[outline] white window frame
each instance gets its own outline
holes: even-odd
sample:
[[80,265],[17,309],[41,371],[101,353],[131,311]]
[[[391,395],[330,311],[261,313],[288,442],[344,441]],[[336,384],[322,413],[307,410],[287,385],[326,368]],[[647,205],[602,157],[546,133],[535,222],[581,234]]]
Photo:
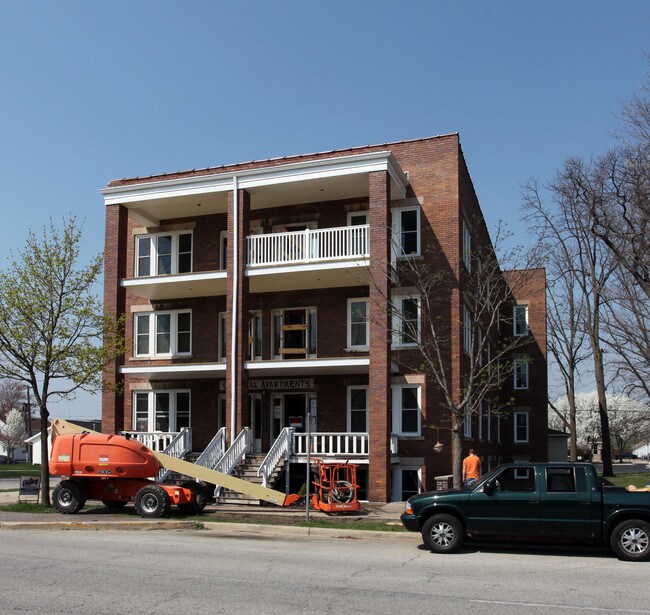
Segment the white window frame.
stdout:
[[[525,336],[529,334],[529,327],[528,314],[529,312],[528,305],[524,304],[518,304],[513,307],[513,336],[520,337]],[[519,327],[520,320],[518,318],[518,314],[520,311],[524,311],[524,324],[525,330]]]
[[[312,332],[311,328],[312,316],[315,316],[316,324],[316,332],[317,330],[317,308],[313,306],[309,307],[288,307],[275,309],[271,311],[271,334],[270,338],[271,348],[271,356],[277,360],[292,360],[290,355],[285,356],[281,353],[276,355],[274,349],[276,329],[275,320],[278,315],[282,318],[284,311],[295,311],[304,310],[306,313],[306,323],[307,327],[305,331],[306,353],[304,358],[316,358],[318,350],[318,340],[316,340],[316,345],[315,352],[309,353]],[[284,336],[282,331],[280,331],[280,348],[288,348],[284,344]]]
[[[419,347],[421,339],[421,299],[419,295],[415,294],[395,294],[392,299],[393,307],[392,344],[392,348],[415,348]],[[417,309],[417,331],[418,333],[417,340],[412,342],[404,342],[404,335],[409,335],[408,331],[404,331],[402,324],[404,320],[402,316],[404,312],[404,301],[411,301],[416,303]]]
[[[368,433],[369,429],[369,394],[368,396],[369,387],[365,385],[351,385],[347,387],[347,429],[348,433]],[[365,410],[358,409],[354,409],[354,412],[365,412],[365,429],[361,432],[352,431],[352,390],[363,390],[365,394]]]
[[465,303],[463,306],[463,349],[465,353],[470,354],[472,350],[472,336],[473,320],[472,313],[469,307]]
[[[407,258],[421,255],[421,209],[419,205],[395,208],[392,210],[393,230],[393,236],[392,240],[395,247],[396,256],[399,258]],[[416,236],[417,244],[415,253],[405,253],[403,249],[402,234],[403,225],[402,222],[402,214],[414,211],[416,212]]]
[[[192,356],[192,310],[173,310],[171,311],[159,311],[134,314],[133,337],[133,356],[139,358],[166,358],[178,356]],[[168,316],[170,319],[170,348],[169,352],[159,352],[158,347],[157,324],[161,316]],[[178,351],[179,342],[179,333],[187,333],[187,331],[179,331],[178,319],[181,314],[189,314],[190,319],[189,328],[189,351]],[[145,353],[138,353],[138,342],[140,335],[139,333],[138,322],[148,320],[148,324],[146,336],[148,340],[149,351]]]
[[[155,277],[161,275],[175,275],[179,273],[179,237],[182,235],[190,235],[191,239],[190,262],[190,267],[189,271],[181,273],[191,273],[194,269],[193,261],[194,245],[193,231],[190,229],[184,230],[163,232],[152,234],[141,234],[135,235],[134,268],[134,277],[138,278],[143,277]],[[164,274],[158,273],[158,239],[165,236],[171,236],[171,272]],[[140,265],[139,250],[140,242],[146,240],[150,242],[150,252],[149,257],[150,267],[150,271],[148,275],[142,275],[140,272]]]
[[468,223],[463,218],[462,223],[462,259],[465,266],[468,272],[471,272],[472,266],[472,240],[471,231]]
[[[362,226],[368,224],[369,216],[369,210],[361,210],[359,211],[354,211],[348,212],[347,217],[347,226]],[[358,224],[352,225],[352,218],[362,216],[366,219],[362,224]]]
[[[401,385],[392,385],[392,412],[393,434],[401,436],[420,436],[422,429],[422,418],[421,385],[407,384]],[[415,389],[417,402],[417,430],[407,432],[403,430],[403,423],[402,392],[405,389]]]
[[422,493],[423,489],[422,480],[422,470],[421,466],[407,465],[398,465],[393,472],[393,488],[392,501],[403,501],[403,472],[407,471],[411,472],[416,470],[418,479],[418,493]]
[[137,400],[139,396],[147,395],[147,432],[162,431],[155,429],[156,423],[156,397],[159,395],[169,395],[169,429],[167,433],[175,433],[181,431],[178,427],[178,394],[187,394],[189,399],[188,418],[188,427],[191,427],[192,411],[192,401],[191,390],[187,389],[166,389],[164,390],[134,390],[132,398],[132,424],[134,431],[137,431]]
[[529,390],[529,362],[526,358],[513,359],[513,385],[515,390]]
[[[368,350],[369,348],[370,329],[369,312],[369,298],[365,297],[360,298],[349,298],[347,301],[347,348],[351,350]],[[366,315],[364,323],[358,322],[352,323],[352,303],[364,303]],[[365,344],[352,344],[352,325],[361,326],[361,324],[365,324]]]
[[[528,410],[515,410],[513,413],[513,438],[515,444],[522,444],[529,443],[530,431],[530,416]],[[520,426],[525,429],[525,434],[524,438],[518,437],[520,436],[519,431]],[[521,426],[518,423],[518,417],[525,417],[525,424]]]

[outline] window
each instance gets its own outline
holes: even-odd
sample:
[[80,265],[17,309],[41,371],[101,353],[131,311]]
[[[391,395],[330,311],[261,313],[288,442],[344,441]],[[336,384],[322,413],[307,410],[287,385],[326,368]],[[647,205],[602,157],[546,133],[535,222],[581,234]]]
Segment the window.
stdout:
[[401,347],[408,346],[417,346],[420,341],[420,298],[412,296],[395,296],[393,299],[394,312],[393,327],[393,346]]
[[393,433],[400,435],[420,435],[421,431],[421,420],[420,399],[421,391],[420,386],[415,385],[393,385],[392,393]]
[[482,399],[479,403],[477,418],[477,436],[480,441],[484,438],[483,424],[484,420],[483,405]]
[[145,432],[159,431],[164,432],[178,432],[184,427],[190,427],[190,391],[150,391],[134,393],[134,412],[133,423],[136,431]]
[[496,490],[500,492],[536,492],[534,467],[520,467],[508,468],[498,475],[495,482]]
[[227,231],[220,231],[220,270],[227,270],[227,262],[228,244]]
[[272,311],[272,354],[274,358],[291,359],[315,358],[317,351],[317,317],[316,308],[292,308]]
[[392,499],[395,501],[404,501],[414,495],[416,495],[422,491],[421,472],[421,468],[412,466],[398,466],[394,471],[394,491]]
[[523,358],[521,359],[515,359],[513,363],[514,383],[514,388],[520,390],[529,388],[529,363],[527,359]]
[[463,423],[464,429],[464,438],[472,438],[472,417],[470,409],[470,404],[466,403],[463,409],[464,419]]
[[463,262],[467,270],[471,271],[472,242],[471,233],[469,226],[466,221],[463,220],[462,225],[462,254]]
[[191,311],[172,311],[168,312],[158,312],[135,314],[135,356],[140,357],[147,356],[154,357],[184,355],[191,355]]
[[369,345],[369,329],[368,306],[368,299],[348,299],[348,312],[347,345],[349,349],[368,349]]
[[192,271],[192,232],[174,232],[149,235],[142,235],[136,236],[136,250],[135,277],[141,277],[187,273]]
[[472,350],[472,335],[473,319],[473,315],[470,309],[464,304],[463,317],[463,349],[466,353],[470,354]]
[[393,241],[396,247],[397,256],[415,256],[420,255],[420,209],[419,206],[413,207],[393,209]]
[[262,315],[260,311],[254,311],[250,313],[249,328],[249,354],[248,359],[252,361],[261,360],[262,358]]
[[529,331],[528,324],[528,305],[515,305],[513,308],[513,336],[523,336],[528,335]]
[[348,417],[347,424],[348,432],[355,433],[367,433],[369,428],[368,423],[368,386],[348,386]]
[[551,493],[556,493],[587,492],[587,483],[586,479],[585,468],[581,467],[571,468],[553,467],[546,470],[547,491]]
[[514,443],[529,443],[529,415],[528,411],[516,411],[513,413],[514,425]]

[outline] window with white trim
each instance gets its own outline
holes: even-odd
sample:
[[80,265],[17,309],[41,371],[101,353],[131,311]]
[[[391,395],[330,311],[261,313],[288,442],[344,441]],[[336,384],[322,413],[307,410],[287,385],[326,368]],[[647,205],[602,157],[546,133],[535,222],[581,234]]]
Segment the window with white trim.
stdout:
[[393,347],[417,347],[420,341],[421,322],[420,297],[409,295],[394,295],[393,300],[394,313],[393,316],[393,338],[392,343]]
[[368,418],[368,386],[348,386],[347,391],[347,431],[351,433],[367,433],[369,429]]
[[134,335],[135,341],[134,356],[139,357],[166,357],[191,354],[191,310],[178,310],[176,311],[141,313],[135,314]]
[[467,270],[471,272],[472,248],[472,241],[470,228],[467,222],[464,219],[462,222],[462,254],[463,262]]
[[421,387],[418,385],[393,385],[392,390],[392,401],[393,433],[399,435],[412,436],[421,434]]
[[513,308],[513,336],[523,336],[528,335],[529,331],[528,320],[528,305],[515,305]]
[[352,349],[367,350],[369,346],[369,329],[368,298],[354,298],[348,299],[347,308],[347,348]]
[[470,354],[472,350],[472,338],[473,316],[471,311],[467,305],[463,305],[463,349],[466,353]]
[[184,231],[142,235],[137,235],[135,239],[136,243],[135,250],[135,277],[144,277],[188,273],[192,271],[192,253],[193,239],[192,232]]
[[463,423],[464,429],[464,438],[472,438],[472,418],[470,406],[469,402],[464,405],[463,411],[464,417]]
[[191,427],[191,398],[189,390],[166,390],[164,391],[135,391],[133,398],[133,424],[135,431],[144,432],[152,432],[156,431],[167,432],[178,432],[184,427]]
[[258,361],[262,359],[262,311],[251,311],[249,321],[248,360],[253,361]]
[[518,390],[529,389],[529,361],[525,358],[520,358],[518,359],[514,359],[513,364],[514,388]]
[[393,492],[392,497],[393,501],[405,501],[412,496],[422,492],[421,468],[416,466],[397,466],[393,472]]
[[273,358],[290,359],[316,358],[317,350],[317,308],[287,308],[272,311],[272,330],[271,334],[272,346],[272,354]]
[[413,207],[398,208],[392,209],[393,225],[393,241],[396,247],[397,256],[417,256],[421,254],[420,239],[420,206],[411,206]]
[[514,410],[513,414],[514,434],[514,443],[529,443],[529,411]]

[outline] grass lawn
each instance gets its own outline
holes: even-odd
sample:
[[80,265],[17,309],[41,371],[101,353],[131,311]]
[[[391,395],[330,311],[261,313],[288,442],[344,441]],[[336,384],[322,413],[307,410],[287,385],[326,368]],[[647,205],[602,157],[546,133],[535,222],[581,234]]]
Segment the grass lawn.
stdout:
[[28,462],[18,462],[10,464],[4,464],[0,465],[0,478],[17,478],[21,476],[40,476],[40,465],[34,465]]
[[618,474],[615,476],[606,478],[607,484],[616,486],[625,487],[632,485],[636,487],[643,487],[650,484],[650,472],[642,472],[644,473],[628,474]]

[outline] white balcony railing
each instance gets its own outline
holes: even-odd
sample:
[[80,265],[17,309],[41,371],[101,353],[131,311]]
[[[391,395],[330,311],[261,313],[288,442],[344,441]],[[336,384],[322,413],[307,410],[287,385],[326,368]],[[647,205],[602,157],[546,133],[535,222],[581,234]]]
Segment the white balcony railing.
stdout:
[[309,229],[302,231],[247,236],[248,256],[247,263],[249,267],[255,267],[281,265],[314,263],[318,262],[363,259],[369,257],[369,225],[364,225],[322,229]]
[[121,434],[137,440],[150,449],[156,452],[164,452],[171,443],[178,437],[180,432],[149,432],[127,431],[122,431]]
[[[317,432],[311,434],[311,455],[323,457],[352,458],[363,458],[368,456],[368,433],[326,432]],[[307,433],[293,433],[293,455],[298,456],[302,456],[307,454]]]

